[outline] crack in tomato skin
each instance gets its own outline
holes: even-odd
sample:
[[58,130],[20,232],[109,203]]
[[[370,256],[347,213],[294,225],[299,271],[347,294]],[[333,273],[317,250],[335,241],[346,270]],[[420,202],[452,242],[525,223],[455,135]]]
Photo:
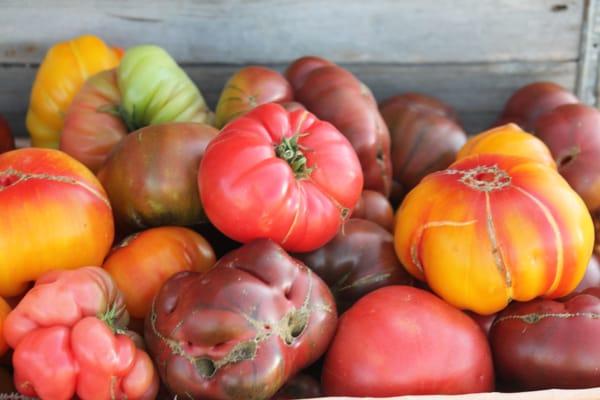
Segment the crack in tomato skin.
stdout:
[[[312,310],[317,310],[332,313],[333,311],[328,305],[319,303],[311,304],[309,299],[312,297],[313,287],[312,271],[307,268],[309,286],[302,305],[299,309],[293,308],[287,312],[281,319],[274,324],[258,320],[245,313],[240,313],[257,331],[254,337],[246,340],[240,341],[223,357],[217,360],[204,356],[194,356],[186,352],[180,341],[164,336],[156,327],[158,316],[156,309],[156,296],[153,300],[150,315],[150,326],[156,337],[166,344],[171,351],[171,354],[183,357],[193,366],[203,378],[209,379],[215,376],[219,370],[231,364],[254,359],[258,352],[261,343],[275,335],[276,335],[288,346],[293,344],[294,340],[301,336],[308,326]],[[172,335],[185,321],[181,320],[175,326],[171,333]],[[167,364],[166,358],[162,363]]]
[[81,187],[94,195],[109,207],[111,207],[109,202],[101,192],[89,185],[69,176],[32,173],[21,172],[11,167],[0,172],[0,183],[9,178],[17,178],[17,180],[9,183],[9,185],[0,185],[0,192],[8,188],[30,180],[46,180],[69,184]]
[[588,312],[576,312],[574,313],[565,312],[561,313],[531,313],[520,315],[508,315],[498,318],[493,322],[492,326],[496,325],[504,321],[511,320],[519,320],[525,323],[530,324],[535,324],[546,318],[558,318],[562,319],[573,318],[577,318],[579,317],[593,319],[600,319],[600,313]]

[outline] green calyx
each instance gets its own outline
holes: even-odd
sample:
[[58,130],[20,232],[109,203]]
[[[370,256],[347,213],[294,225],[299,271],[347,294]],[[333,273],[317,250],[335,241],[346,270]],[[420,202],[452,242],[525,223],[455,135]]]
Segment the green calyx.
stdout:
[[279,145],[276,146],[275,150],[277,157],[282,159],[288,163],[292,169],[297,179],[303,179],[309,176],[313,169],[307,166],[307,160],[298,142],[299,135],[298,134],[288,138],[284,137]]
[[117,315],[119,311],[115,303],[113,303],[109,308],[102,313],[97,314],[97,318],[106,323],[113,333],[118,334],[125,334],[126,330],[118,324]]
[[132,132],[143,127],[144,126],[136,126],[134,122],[135,120],[135,108],[131,116],[127,113],[122,106],[116,105],[106,105],[98,108],[97,111],[110,114],[121,119],[125,124],[128,130],[128,132]]

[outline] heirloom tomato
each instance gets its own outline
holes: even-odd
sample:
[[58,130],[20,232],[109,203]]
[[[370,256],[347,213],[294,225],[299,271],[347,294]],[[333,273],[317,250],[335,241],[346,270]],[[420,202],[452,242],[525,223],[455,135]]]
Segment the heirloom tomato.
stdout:
[[390,286],[373,291],[362,298],[341,316],[335,336],[325,357],[322,376],[323,392],[329,396],[386,397],[414,394],[455,394],[490,391],[495,386],[491,353],[484,333],[474,321],[462,312],[449,305],[431,293],[407,286]]
[[163,381],[174,394],[201,399],[224,400],[268,399],[278,391],[286,381],[320,357],[325,351],[335,331],[337,319],[336,308],[332,295],[324,282],[308,268],[290,256],[273,241],[262,239],[247,244],[221,258],[213,269],[204,274],[187,271],[176,274],[167,281],[155,298],[145,324],[145,338]]
[[525,301],[541,296],[552,298],[562,297],[574,290],[581,280],[593,250],[594,230],[591,216],[582,200],[554,168],[526,158],[497,154],[482,154],[468,157],[454,163],[447,169],[429,175],[407,195],[396,216],[395,241],[397,253],[403,265],[416,277],[427,282],[432,290],[454,306],[471,310],[481,314],[491,314],[501,310],[512,300]]
[[392,167],[390,159],[390,137],[387,127],[378,110],[376,101],[369,88],[347,70],[325,59],[316,57],[303,57],[291,63],[285,74],[294,89],[294,97],[318,118],[330,122],[346,136],[356,151],[364,174],[365,189],[378,191],[388,196],[391,190]]
[[571,389],[600,386],[600,343],[598,339],[600,332],[600,288],[596,287],[560,300],[537,299],[526,303],[513,303],[498,315],[491,328],[490,339],[498,376],[504,383],[517,390],[525,390],[559,388]]
[[97,267],[85,267],[72,271],[50,271],[37,280],[35,285],[7,317],[4,326],[4,336],[8,344],[14,349],[13,362],[16,388],[24,395],[56,400],[68,400],[77,395],[80,400],[154,399],[158,390],[158,376],[150,358],[145,352],[137,348],[131,333],[125,330],[128,318],[122,296],[107,272]]
[[114,68],[119,64],[119,56],[99,38],[92,35],[84,35],[77,38],[55,44],[47,52],[38,70],[32,88],[30,102],[26,120],[26,124],[32,140],[32,146],[58,148],[64,116],[74,96],[87,78],[101,71]]
[[524,131],[517,125],[513,123],[509,123],[486,131],[471,137],[460,150],[457,155],[457,159],[461,159],[476,154],[503,154],[524,157],[540,162],[552,168],[556,168],[556,164],[549,149],[540,139],[533,135]]
[[359,200],[363,183],[363,177],[357,156],[347,139],[330,123],[319,120],[309,112],[301,109],[289,113],[280,105],[270,103],[258,107],[229,123],[208,146],[200,164],[199,186],[202,203],[209,220],[226,235],[237,241],[245,243],[258,238],[270,238],[290,251],[311,251],[321,246],[334,237]]
[[357,218],[369,220],[374,222],[391,232],[393,231],[394,221],[394,211],[388,199],[384,195],[379,192],[368,190],[364,190],[358,203],[352,213],[351,218]]
[[47,271],[57,269],[73,269],[88,265],[101,265],[112,244],[114,236],[114,226],[111,206],[104,190],[94,175],[80,163],[66,154],[54,149],[26,148],[0,154],[0,296],[14,296],[24,292],[31,282]]
[[292,87],[286,79],[277,71],[261,66],[247,66],[236,72],[227,82],[221,94],[216,107],[215,116],[215,126],[220,129],[229,121],[260,105],[271,102],[285,103],[292,101],[293,95]]
[[149,229],[129,236],[115,247],[104,262],[103,267],[111,276],[123,294],[127,309],[131,316],[137,318],[144,318],[150,310],[152,300],[165,281],[177,272],[187,270],[199,272],[207,272],[215,262],[215,255],[211,246],[201,235],[187,228],[171,226]]

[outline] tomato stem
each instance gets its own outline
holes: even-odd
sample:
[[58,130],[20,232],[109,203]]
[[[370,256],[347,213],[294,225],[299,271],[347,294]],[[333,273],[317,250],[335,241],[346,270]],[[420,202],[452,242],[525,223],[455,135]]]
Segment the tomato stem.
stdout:
[[289,164],[295,174],[296,178],[301,179],[308,177],[313,169],[307,166],[307,160],[298,143],[299,133],[290,137],[284,137],[279,145],[275,149],[277,157],[281,158]]
[[113,333],[118,334],[123,334],[127,331],[121,327],[117,323],[117,315],[118,311],[117,307],[114,302],[105,312],[97,314],[97,318],[106,323]]

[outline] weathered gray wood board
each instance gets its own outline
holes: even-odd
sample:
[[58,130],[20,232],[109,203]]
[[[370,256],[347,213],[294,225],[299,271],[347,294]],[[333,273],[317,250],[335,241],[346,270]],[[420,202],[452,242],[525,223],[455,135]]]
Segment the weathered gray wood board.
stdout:
[[474,133],[490,125],[512,91],[524,84],[537,80],[551,80],[584,94],[586,102],[596,101],[597,61],[592,57],[582,57],[581,51],[597,52],[594,33],[596,0],[510,0],[494,1],[472,0],[309,0],[141,1],[54,1],[51,6],[45,1],[0,0],[0,113],[7,115],[15,131],[24,135],[24,117],[36,69],[47,49],[55,42],[84,33],[95,33],[110,43],[126,47],[141,43],[155,43],[165,47],[186,69],[199,86],[213,107],[224,82],[241,64],[258,63],[273,66],[281,70],[293,58],[309,53],[325,56],[346,66],[368,85],[379,99],[401,92],[418,91],[438,96],[458,109],[460,116],[470,132]]
[[0,52],[3,62],[38,62],[50,44],[68,37],[88,32],[99,34],[110,42],[127,46],[151,41],[166,48],[182,63],[287,62],[291,59],[309,53],[326,56],[338,62],[411,63],[535,60],[573,60],[577,58],[581,24],[585,2],[580,0],[370,0],[268,0],[160,1],[156,0],[114,1],[66,0],[52,1],[2,0],[0,16]]

